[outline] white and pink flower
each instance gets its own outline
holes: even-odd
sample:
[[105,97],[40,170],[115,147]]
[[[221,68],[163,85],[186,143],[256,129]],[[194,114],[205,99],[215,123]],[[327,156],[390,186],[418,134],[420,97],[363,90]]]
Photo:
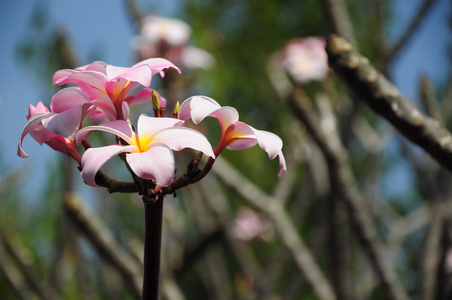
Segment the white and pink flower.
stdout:
[[158,184],[164,186],[170,185],[173,180],[175,171],[175,163],[172,150],[178,151],[188,147],[203,152],[206,156],[215,157],[210,144],[205,136],[195,130],[180,126],[184,121],[172,118],[154,118],[143,114],[138,118],[137,132],[134,132],[132,126],[125,121],[121,120],[112,121],[95,126],[86,127],[78,131],[77,138],[77,143],[84,141],[93,130],[102,131],[112,133],[124,141],[124,145],[120,145],[116,144],[102,147],[87,149],[82,158],[82,170],[81,175],[87,184],[93,186],[98,186],[95,182],[95,176],[103,164],[112,157],[122,153],[126,153],[126,160],[133,172],[139,177],[144,179],[153,180]]
[[200,123],[203,119],[209,116],[217,119],[221,128],[221,139],[214,152],[217,157],[225,148],[232,150],[237,150],[246,149],[258,144],[260,148],[266,152],[271,160],[278,156],[280,169],[278,176],[283,176],[286,171],[286,164],[282,149],[283,143],[280,137],[270,132],[256,129],[251,126],[239,121],[239,115],[236,109],[228,106],[222,107],[214,100],[208,97],[202,96],[194,96],[184,101],[181,105],[179,115],[180,120],[190,119],[196,124]]

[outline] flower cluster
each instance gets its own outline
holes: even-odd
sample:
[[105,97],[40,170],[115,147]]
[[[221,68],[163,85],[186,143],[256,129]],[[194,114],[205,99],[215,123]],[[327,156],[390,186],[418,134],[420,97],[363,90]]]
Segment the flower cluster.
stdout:
[[[57,70],[53,78],[53,83],[57,85],[74,84],[74,86],[64,88],[55,94],[48,109],[40,102],[36,106],[30,105],[27,117],[28,121],[21,133],[18,148],[18,156],[27,157],[22,147],[23,138],[28,134],[41,144],[45,143],[55,150],[70,156],[78,163],[82,178],[89,186],[98,186],[97,175],[104,163],[113,157],[119,155],[127,166],[135,182],[142,180],[153,182],[153,187],[167,187],[174,183],[175,163],[173,151],[179,151],[185,148],[191,148],[209,157],[210,165],[225,148],[235,150],[248,148],[257,144],[268,153],[270,160],[279,155],[280,177],[286,172],[286,166],[282,150],[282,141],[278,136],[270,132],[258,130],[240,121],[238,111],[231,107],[222,107],[213,99],[202,96],[191,97],[176,107],[172,117],[165,117],[166,100],[150,88],[152,76],[157,73],[164,77],[164,70],[170,68],[180,71],[178,67],[166,59],[152,58],[140,62],[129,68],[117,67],[100,62],[96,62],[74,69]],[[185,126],[185,121],[190,118],[196,125],[208,116],[216,118],[221,126],[221,140],[214,150],[206,137],[198,131]],[[153,104],[155,116],[140,114],[135,128],[129,119],[129,105],[148,101]],[[103,131],[115,136],[115,144],[92,148],[88,139],[92,131]],[[78,145],[83,145],[84,153],[80,157],[79,152]]]

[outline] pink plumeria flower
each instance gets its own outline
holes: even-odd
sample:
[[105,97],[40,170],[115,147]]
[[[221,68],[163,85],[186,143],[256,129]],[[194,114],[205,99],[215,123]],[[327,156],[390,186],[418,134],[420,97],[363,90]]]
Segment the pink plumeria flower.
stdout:
[[[82,121],[83,117],[89,110],[91,106],[89,97],[78,88],[70,87],[58,91],[52,98],[50,111],[40,102],[36,107],[30,105],[27,117],[28,121],[21,133],[18,149],[18,155],[22,157],[29,157],[22,149],[22,142],[25,136],[29,133],[40,143],[52,144],[56,143],[57,151],[63,152],[68,150],[57,146],[63,141],[60,138],[64,139],[65,143],[69,144],[66,140],[73,141]],[[73,156],[78,158],[78,154]]]
[[278,175],[279,177],[284,175],[286,171],[286,163],[282,151],[283,142],[278,136],[270,132],[258,130],[240,121],[238,112],[235,108],[226,106],[222,107],[214,100],[208,97],[202,96],[194,96],[184,101],[181,105],[179,115],[179,119],[184,120],[191,118],[196,125],[208,116],[217,118],[221,128],[222,135],[219,143],[214,152],[217,157],[225,148],[236,150],[246,149],[258,144],[260,148],[267,152],[271,160],[277,156],[279,156],[280,171]]
[[[152,58],[140,62],[129,68],[112,66],[99,61],[74,69],[66,69],[57,71],[54,75],[53,80],[53,84],[61,85],[66,84],[75,84],[92,99],[98,99],[94,104],[102,109],[106,113],[110,120],[119,119],[125,121],[124,102],[139,86],[150,87],[152,76],[157,72],[164,76],[163,70],[167,68],[175,68],[180,74],[180,69],[168,60],[160,58]],[[112,115],[111,111],[115,112],[115,116]],[[128,102],[132,102],[137,99],[133,99]]]
[[27,117],[29,121],[23,129],[20,136],[17,154],[21,157],[28,157],[28,154],[22,149],[22,142],[25,136],[29,134],[40,144],[46,144],[55,150],[63,153],[75,159],[81,165],[81,158],[76,149],[74,141],[63,137],[52,132],[44,127],[41,122],[44,119],[48,118],[51,114],[48,108],[40,101],[36,106],[30,105]]
[[148,45],[153,45],[157,46],[163,42],[169,46],[181,46],[187,44],[191,35],[192,30],[188,24],[182,20],[167,18],[155,15],[151,15],[144,18],[143,25],[140,30],[140,34],[135,38],[133,43],[134,47],[140,49]]
[[[29,118],[23,132],[28,132],[41,125],[52,132],[70,140],[74,140],[76,132],[80,127],[84,116],[95,108],[91,104],[89,97],[79,89],[74,87],[70,87],[58,91],[53,97],[51,101],[50,112],[46,107],[45,110],[41,108],[32,114],[29,114]],[[23,139],[24,135],[20,137]]]
[[245,241],[251,241],[257,238],[262,238],[264,239],[270,236],[273,231],[273,225],[271,221],[263,216],[250,209],[246,209],[239,212],[237,216],[234,221],[233,225],[231,229],[231,234],[236,238]]
[[288,42],[280,53],[279,56],[279,61],[282,67],[296,83],[303,84],[313,81],[321,81],[328,75],[328,66],[327,55],[325,48],[326,43],[324,39],[316,37],[308,37],[306,38],[302,38],[294,39]]
[[134,132],[131,125],[125,121],[121,120],[117,120],[105,123],[95,126],[86,127],[78,131],[77,138],[78,143],[86,139],[92,131],[97,130],[112,133],[124,141],[126,145],[113,145],[87,149],[82,158],[82,177],[88,185],[96,187],[95,176],[103,164],[112,157],[121,153],[127,153],[126,158],[127,162],[132,170],[138,177],[149,180],[153,180],[158,184],[162,186],[169,186],[173,180],[175,171],[175,162],[173,154],[171,150],[179,151],[185,148],[191,148],[202,152],[208,156],[215,157],[210,144],[205,136],[195,130],[179,126],[184,122],[173,118],[154,118],[143,114],[138,118],[137,133]]
[[209,69],[213,67],[216,63],[215,59],[212,54],[202,49],[196,47],[190,46],[185,46],[183,50],[180,54],[179,62],[182,68],[193,70],[200,69]]
[[202,69],[210,69],[215,63],[215,58],[209,53],[202,49],[188,45],[191,36],[192,30],[186,22],[178,19],[173,19],[152,15],[145,18],[139,34],[132,39],[132,46],[140,60],[153,57],[163,57],[177,64],[183,69],[191,70]]

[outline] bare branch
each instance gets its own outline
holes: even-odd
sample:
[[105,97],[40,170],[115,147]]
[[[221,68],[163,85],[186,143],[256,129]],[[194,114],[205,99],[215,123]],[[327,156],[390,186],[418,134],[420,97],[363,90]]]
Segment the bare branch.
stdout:
[[372,66],[369,63],[368,59],[364,57],[349,43],[342,38],[332,35],[328,41],[326,49],[329,57],[330,66],[334,69],[336,73],[351,89],[377,113],[388,120],[395,127],[407,138],[422,148],[432,156],[441,165],[452,171],[452,136],[448,130],[444,127],[435,119],[425,116],[417,109],[404,97],[400,93],[397,88]]
[[403,288],[394,271],[387,264],[381,243],[380,242],[367,207],[363,201],[363,197],[357,189],[352,171],[350,165],[347,153],[338,137],[334,124],[330,124],[330,126],[323,126],[313,113],[309,105],[310,101],[300,88],[294,88],[293,92],[288,98],[288,103],[296,117],[305,125],[306,129],[318,145],[325,157],[328,167],[332,189],[336,191],[338,197],[344,200],[348,207],[353,224],[359,238],[382,282],[389,299],[408,299]]
[[142,18],[143,18],[140,12],[140,9],[138,5],[135,0],[124,0],[126,7],[126,9],[133,24],[135,28],[136,32],[139,32],[142,25]]
[[264,193],[224,160],[219,157],[216,160],[216,167],[212,169],[215,174],[232,187],[251,204],[266,214],[271,218],[283,240],[285,245],[289,250],[294,258],[298,266],[317,295],[321,299],[337,299],[329,282],[323,275],[310,251],[298,233],[294,225],[279,201]]
[[423,76],[420,81],[421,100],[426,110],[427,115],[438,120],[443,125],[443,118],[438,100],[436,97],[435,92],[432,81],[427,76]]
[[444,212],[445,210],[442,204],[437,199],[433,205],[433,215],[431,221],[430,228],[427,237],[422,268],[423,272],[422,289],[422,299],[428,300],[436,298],[435,290],[437,279],[440,258],[441,252],[441,241],[444,225]]
[[32,268],[29,262],[33,260],[31,254],[24,251],[26,250],[21,246],[20,246],[16,235],[11,231],[4,231],[2,239],[6,250],[9,254],[14,260],[17,266],[23,277],[27,283],[35,292],[39,299],[43,299],[47,300],[59,298],[56,291],[49,287],[39,282],[38,277]]
[[3,278],[6,279],[6,283],[10,286],[12,291],[18,299],[28,300],[29,299],[38,299],[35,295],[28,291],[28,289],[24,281],[24,279],[19,272],[8,258],[2,242],[0,242],[0,274],[3,274]]
[[135,297],[141,298],[141,279],[142,275],[140,271],[142,267],[117,244],[109,229],[101,222],[99,217],[92,214],[74,194],[67,194],[64,199],[63,206],[67,215],[76,228],[82,233],[98,252],[100,257],[112,265],[122,276],[125,282]]
[[344,0],[322,0],[323,7],[331,24],[332,32],[344,37],[356,46],[358,45],[355,36],[353,28],[347,9],[346,4]]

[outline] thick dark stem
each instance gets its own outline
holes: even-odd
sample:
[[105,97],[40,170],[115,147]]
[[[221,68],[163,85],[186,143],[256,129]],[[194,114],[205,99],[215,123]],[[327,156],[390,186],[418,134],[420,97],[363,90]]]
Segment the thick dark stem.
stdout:
[[159,198],[155,202],[149,201],[144,201],[145,215],[145,233],[144,256],[144,266],[143,287],[142,300],[158,300],[160,265],[161,239],[163,206],[163,198]]

